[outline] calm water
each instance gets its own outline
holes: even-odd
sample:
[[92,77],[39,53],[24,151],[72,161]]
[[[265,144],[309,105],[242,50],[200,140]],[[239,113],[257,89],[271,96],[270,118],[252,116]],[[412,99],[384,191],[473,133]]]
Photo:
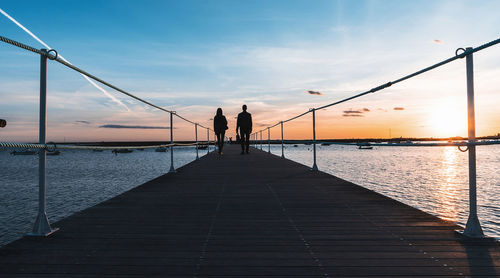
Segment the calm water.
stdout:
[[[464,225],[467,219],[468,202],[467,153],[459,152],[456,147],[376,147],[372,150],[359,150],[353,146],[332,146],[317,146],[319,169],[353,182],[443,218]],[[170,166],[170,154],[146,150],[115,156],[109,151],[100,152],[84,151],[65,151],[59,156],[47,157],[47,203],[47,208],[50,221],[54,222],[69,215],[117,195],[167,172]],[[12,156],[6,151],[0,151],[0,163],[1,167],[0,186],[0,246],[28,233],[36,216],[38,187],[38,156]],[[478,146],[477,151],[479,216],[486,234],[500,239],[500,154],[500,146]],[[309,166],[312,165],[312,146],[304,146],[294,147],[288,144],[285,151],[286,157]],[[176,148],[174,166],[179,167],[195,159],[195,151],[193,147]],[[281,156],[281,146],[271,146],[271,152]],[[200,154],[207,154],[204,150]]]

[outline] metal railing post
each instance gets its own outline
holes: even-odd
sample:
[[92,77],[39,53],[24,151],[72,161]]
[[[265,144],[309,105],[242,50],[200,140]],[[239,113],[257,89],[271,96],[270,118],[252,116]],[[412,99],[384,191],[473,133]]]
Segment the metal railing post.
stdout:
[[210,150],[210,145],[209,132],[209,128],[207,128],[207,155],[209,154]]
[[318,169],[316,162],[316,137],[315,120],[315,113],[316,109],[313,108],[312,110],[313,122],[313,162],[314,160],[312,168],[313,171],[317,171]]
[[196,160],[199,160],[198,142],[198,138],[197,129],[198,124],[196,122],[195,124],[195,141],[196,145],[195,143],[196,151]]
[[260,131],[260,150],[263,150],[262,133],[262,131]]
[[173,113],[175,112],[170,112],[170,139],[171,143],[170,150],[171,164],[170,168],[169,173],[174,173],[176,172],[174,166],[174,161],[173,154],[174,150],[173,141]]
[[[57,230],[51,228],[46,212],[46,149],[40,149],[39,154],[39,199],[38,214],[33,227],[33,231],[28,235],[35,236],[45,236],[49,235]],[[47,67],[47,55],[40,55],[41,59],[40,68],[40,81],[39,126],[39,144],[46,144],[46,123],[47,119],[46,114],[46,105]],[[47,49],[42,49],[43,52],[47,53]]]
[[283,121],[280,122],[281,128],[281,147],[282,151],[281,158],[285,159],[283,158],[285,158],[284,153],[284,143],[283,128]]
[[268,153],[271,153],[270,146],[270,129],[268,126],[267,130],[268,128]]
[[214,151],[215,153],[216,149],[216,135],[214,131],[214,137],[213,141],[210,142],[213,142],[214,148],[213,152]]
[[[484,236],[477,214],[476,182],[476,146],[472,144],[476,141],[475,134],[475,119],[474,98],[473,63],[473,54],[471,53],[466,56],[467,91],[468,117],[468,143],[469,141],[468,149],[469,171],[469,215],[464,232],[462,233],[466,236],[476,238],[482,238]],[[473,49],[469,47],[465,51],[469,51]]]

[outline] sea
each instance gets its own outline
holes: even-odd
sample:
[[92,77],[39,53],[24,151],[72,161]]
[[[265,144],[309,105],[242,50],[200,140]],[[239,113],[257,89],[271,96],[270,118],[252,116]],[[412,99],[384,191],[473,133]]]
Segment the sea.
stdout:
[[[371,149],[361,150],[354,146],[332,145],[317,145],[317,165],[320,170],[352,182],[442,218],[464,226],[468,216],[468,158],[467,153],[460,152],[457,147],[421,147],[376,146]],[[170,152],[141,151],[136,150],[131,153],[114,155],[111,151],[96,152],[89,150],[63,150],[60,156],[47,156],[47,212],[51,223],[127,191],[141,184],[168,172],[170,165]],[[5,150],[0,152],[0,246],[19,238],[31,231],[36,216],[38,203],[38,155],[14,156]],[[500,240],[500,145],[477,146],[477,183],[478,215],[486,235]],[[308,166],[313,164],[313,145],[287,144],[283,147],[285,157]],[[195,147],[176,147],[174,151],[174,167],[178,168],[196,159]],[[281,145],[270,145],[270,152],[281,157]],[[199,156],[207,155],[207,150],[199,150]],[[268,145],[262,145],[264,151],[268,151]]]

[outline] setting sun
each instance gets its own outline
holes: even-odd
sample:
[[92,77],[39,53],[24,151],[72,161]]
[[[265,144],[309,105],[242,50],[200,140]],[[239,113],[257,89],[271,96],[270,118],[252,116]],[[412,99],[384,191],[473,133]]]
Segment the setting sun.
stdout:
[[433,107],[429,114],[429,124],[433,131],[434,137],[439,137],[466,136],[467,128],[467,111],[465,105],[461,105],[453,102],[449,102],[445,104],[440,104]]

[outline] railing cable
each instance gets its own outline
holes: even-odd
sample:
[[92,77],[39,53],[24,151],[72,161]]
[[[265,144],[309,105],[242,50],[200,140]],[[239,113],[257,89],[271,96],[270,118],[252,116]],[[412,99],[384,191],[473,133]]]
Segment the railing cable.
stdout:
[[[119,88],[108,82],[76,66],[63,60],[55,55],[51,54],[50,51],[48,52],[43,51],[22,43],[13,40],[2,36],[0,36],[0,41],[4,42],[23,49],[42,55],[47,56],[50,60],[54,60],[65,66],[78,72],[102,84],[119,92],[145,104],[168,113],[174,113],[178,117],[192,124],[196,124],[196,123],[178,114],[173,111],[163,108],[148,101],[134,95],[124,90]],[[202,125],[198,125],[201,127],[211,129]]]
[[[460,59],[466,57],[466,55],[471,54],[484,49],[500,43],[500,38],[497,39],[479,46],[475,48],[467,49],[469,50],[459,49],[464,51],[462,53],[458,53],[458,49],[455,53],[455,56],[449,58],[445,60],[415,72],[402,77],[393,81],[388,82],[364,92],[355,95],[332,103],[324,105],[313,109],[320,110],[352,100],[371,93],[374,93],[398,83],[416,76],[441,66],[449,63],[455,60]],[[282,121],[285,123],[294,120],[312,112],[312,109],[293,117]],[[278,123],[272,126],[271,128],[279,125],[279,121]],[[261,130],[265,130],[266,128]]]

